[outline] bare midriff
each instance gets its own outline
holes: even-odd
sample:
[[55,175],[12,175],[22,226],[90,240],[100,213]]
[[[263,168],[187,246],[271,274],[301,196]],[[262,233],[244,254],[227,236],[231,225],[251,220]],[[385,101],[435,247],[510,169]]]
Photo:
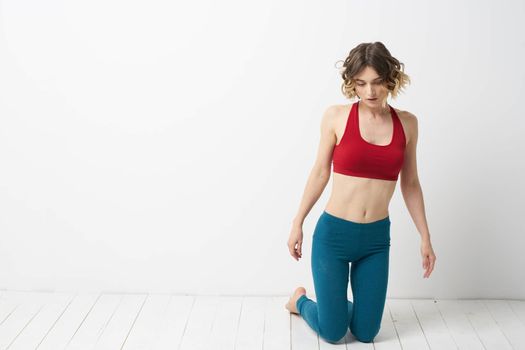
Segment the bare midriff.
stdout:
[[328,213],[346,220],[362,223],[367,223],[380,220],[389,216],[389,204],[395,190],[397,181],[367,178],[347,175],[333,172],[333,178],[331,195],[324,210]]

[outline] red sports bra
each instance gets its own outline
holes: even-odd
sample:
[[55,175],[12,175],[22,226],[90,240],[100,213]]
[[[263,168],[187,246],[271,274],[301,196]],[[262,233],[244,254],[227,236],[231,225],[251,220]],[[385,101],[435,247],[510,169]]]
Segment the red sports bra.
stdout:
[[351,106],[344,133],[338,145],[335,146],[333,152],[333,171],[337,173],[354,176],[396,181],[403,164],[406,141],[404,130],[400,120],[394,109],[389,105],[390,110],[393,123],[393,133],[391,141],[388,145],[378,145],[370,143],[362,138],[359,127],[359,100]]

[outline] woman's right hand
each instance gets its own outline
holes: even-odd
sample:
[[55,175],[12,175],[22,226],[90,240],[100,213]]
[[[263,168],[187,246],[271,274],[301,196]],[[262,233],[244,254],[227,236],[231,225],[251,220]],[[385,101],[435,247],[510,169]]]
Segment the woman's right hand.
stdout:
[[302,253],[303,233],[302,227],[303,226],[294,224],[292,227],[291,231],[287,245],[288,245],[289,251],[292,257],[298,261],[302,257]]

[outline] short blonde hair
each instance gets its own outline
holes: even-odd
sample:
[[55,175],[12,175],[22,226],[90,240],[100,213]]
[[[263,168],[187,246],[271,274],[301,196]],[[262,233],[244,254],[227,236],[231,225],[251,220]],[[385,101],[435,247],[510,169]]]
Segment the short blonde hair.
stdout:
[[343,79],[341,91],[347,98],[351,99],[357,96],[355,89],[355,84],[354,77],[361,72],[364,68],[368,66],[374,69],[382,79],[390,93],[392,98],[396,98],[401,90],[408,84],[410,84],[410,77],[404,73],[404,64],[400,62],[394,57],[390,53],[381,41],[371,43],[361,43],[351,50],[343,65],[340,69],[340,73]]

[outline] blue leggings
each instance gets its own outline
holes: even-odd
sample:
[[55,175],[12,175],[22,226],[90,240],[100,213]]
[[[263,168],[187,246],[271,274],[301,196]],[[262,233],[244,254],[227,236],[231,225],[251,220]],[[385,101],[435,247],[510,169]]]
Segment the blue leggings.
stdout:
[[[385,303],[388,279],[390,240],[390,216],[370,223],[362,223],[345,220],[323,211],[316,225],[312,240],[311,265],[317,303],[303,295],[296,302],[297,310],[310,327],[327,342],[337,343],[346,335],[348,328],[358,341],[370,343],[379,331]],[[350,279],[353,297],[353,302],[347,299],[347,292],[349,277],[349,265],[351,261]]]

